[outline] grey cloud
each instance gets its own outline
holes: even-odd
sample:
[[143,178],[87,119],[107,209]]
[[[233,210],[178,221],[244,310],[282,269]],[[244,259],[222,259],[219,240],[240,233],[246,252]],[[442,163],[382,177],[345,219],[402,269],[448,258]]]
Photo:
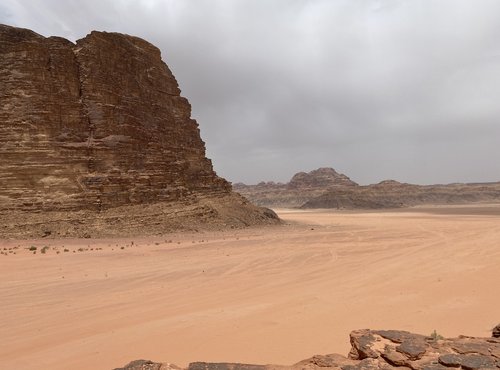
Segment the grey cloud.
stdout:
[[295,172],[330,165],[362,183],[376,182],[386,178],[421,183],[500,180],[500,121],[500,43],[499,2],[495,0],[420,0],[175,0],[111,1],[4,0],[0,6],[0,22],[33,29],[45,35],[59,35],[75,40],[94,29],[130,33],[146,39],[158,46],[193,106],[193,116],[199,121],[202,135],[218,173],[233,181],[257,182],[261,180],[285,181]]

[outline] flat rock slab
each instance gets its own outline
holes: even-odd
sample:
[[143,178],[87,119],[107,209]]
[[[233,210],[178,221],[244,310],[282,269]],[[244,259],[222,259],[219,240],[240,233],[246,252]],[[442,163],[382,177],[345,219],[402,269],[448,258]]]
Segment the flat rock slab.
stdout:
[[417,360],[421,358],[426,352],[429,346],[421,339],[415,340],[407,340],[403,341],[403,343],[396,347],[396,351],[407,355],[409,359],[413,360]]

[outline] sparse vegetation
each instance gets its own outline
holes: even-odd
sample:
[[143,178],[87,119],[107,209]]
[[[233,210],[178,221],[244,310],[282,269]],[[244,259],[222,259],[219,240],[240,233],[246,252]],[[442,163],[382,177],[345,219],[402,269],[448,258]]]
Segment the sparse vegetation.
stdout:
[[429,337],[434,341],[443,340],[444,338],[443,336],[436,332],[436,330],[434,330],[430,335]]

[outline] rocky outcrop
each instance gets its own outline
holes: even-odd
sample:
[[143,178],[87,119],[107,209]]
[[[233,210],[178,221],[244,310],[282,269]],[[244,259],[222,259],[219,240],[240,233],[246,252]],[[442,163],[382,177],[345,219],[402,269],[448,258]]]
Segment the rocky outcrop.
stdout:
[[206,158],[204,143],[201,139],[197,122],[191,118],[191,105],[181,94],[176,79],[161,58],[159,49],[144,40],[128,35],[95,31],[74,44],[60,37],[44,37],[29,30],[0,25],[0,211],[55,212],[88,210],[97,212],[120,206],[176,202],[199,197],[222,197],[231,195],[231,185],[215,174],[210,160]]
[[[191,363],[186,370],[284,370],[327,369],[350,370],[391,369],[434,370],[461,369],[465,370],[488,369],[492,370],[500,368],[500,340],[495,336],[495,328],[491,338],[479,338],[463,336],[445,339],[435,333],[429,336],[414,334],[406,331],[390,330],[371,330],[366,329],[353,331],[350,335],[351,350],[347,357],[338,354],[318,355],[290,366],[240,364],[236,363],[205,363],[201,362]],[[161,364],[143,360],[132,362],[124,367],[114,370],[148,370],[179,369],[176,365],[165,363]]]
[[238,192],[256,204],[267,207],[298,207],[309,200],[321,195],[329,189],[357,187],[359,185],[343,174],[339,173],[332,168],[321,168],[308,172],[300,172],[294,175],[288,183],[262,182],[256,185],[246,185],[242,183],[234,184],[234,190]]
[[416,185],[404,183],[393,180],[385,180],[377,184],[361,186],[351,180],[345,175],[337,173],[333,168],[321,168],[307,173],[301,172],[293,176],[290,182],[286,184],[278,184],[271,182],[262,182],[256,185],[235,184],[234,189],[256,204],[267,207],[300,208],[367,209],[399,208],[420,205],[434,205],[465,204],[485,202],[500,202],[500,183],[484,183],[433,185]]
[[496,338],[500,338],[500,324],[496,326],[492,331],[492,336]]
[[319,168],[308,173],[302,172],[295,174],[287,185],[288,188],[297,189],[319,188],[326,189],[333,187],[344,186],[351,187],[359,185],[345,175],[339,173],[332,168]]

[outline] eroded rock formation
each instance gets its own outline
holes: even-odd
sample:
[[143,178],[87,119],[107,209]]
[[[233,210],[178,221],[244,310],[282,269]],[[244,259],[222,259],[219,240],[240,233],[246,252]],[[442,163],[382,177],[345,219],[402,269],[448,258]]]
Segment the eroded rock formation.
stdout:
[[[500,368],[500,339],[495,336],[495,328],[491,338],[479,338],[463,336],[445,339],[436,334],[427,336],[396,330],[371,330],[365,329],[353,331],[350,335],[351,351],[347,357],[338,354],[318,355],[290,366],[266,365],[256,365],[232,363],[209,363],[199,362],[191,363],[186,370],[302,370],[311,369],[361,370],[392,369],[432,370],[461,369],[467,370],[486,369],[494,370]],[[167,363],[155,363],[151,361],[140,360],[132,362],[124,367],[116,370],[177,370],[181,368]]]
[[262,182],[256,185],[235,184],[234,189],[239,192],[257,205],[268,207],[301,208],[365,209],[376,209],[409,207],[419,205],[453,205],[487,202],[500,202],[500,183],[483,183],[435,185],[414,185],[391,180],[386,180],[376,184],[361,186],[351,180],[345,175],[341,174],[330,168],[321,168],[308,173],[299,172],[286,184],[278,184],[271,182]]
[[338,172],[332,168],[321,168],[308,172],[300,172],[294,175],[288,183],[262,182],[256,185],[246,185],[242,183],[238,183],[233,186],[235,190],[258,205],[269,207],[299,207],[307,201],[323,194],[329,189],[357,187],[359,185],[345,175]]
[[176,79],[161,58],[160,50],[144,40],[128,35],[95,31],[74,44],[60,37],[44,37],[29,30],[0,25],[0,211],[76,211],[85,210],[100,211],[119,206],[181,201],[194,197],[217,197],[232,196],[230,184],[215,174],[210,160],[205,157],[205,143],[201,140],[197,122],[191,118],[191,105],[181,95]]
[[478,203],[500,202],[500,183],[468,184],[428,185],[418,185],[402,183],[391,180],[386,180],[377,184],[354,187],[344,187],[336,189],[328,189],[324,193],[305,202],[300,208],[323,208],[346,209],[376,209],[409,207],[423,205],[454,205]]

